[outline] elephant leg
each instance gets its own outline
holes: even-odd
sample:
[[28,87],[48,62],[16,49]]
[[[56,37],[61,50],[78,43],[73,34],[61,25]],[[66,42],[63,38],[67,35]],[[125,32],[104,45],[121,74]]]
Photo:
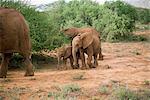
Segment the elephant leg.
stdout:
[[82,63],[81,69],[88,69],[86,67],[85,60],[85,56],[83,50],[80,50],[80,56]]
[[12,53],[6,53],[2,54],[2,61],[0,69],[0,78],[6,78],[8,67],[9,61],[12,55]]
[[88,57],[87,59],[87,63],[89,67],[89,68],[93,68],[92,63],[91,64],[93,53],[93,48],[91,44],[87,49],[87,53]]
[[78,58],[79,59],[77,56],[77,64],[75,67],[73,64],[73,57],[71,55],[69,59],[70,59],[70,64],[73,70],[74,69],[78,69],[79,67],[79,63],[78,62],[79,62]]
[[94,66],[92,67],[96,68],[98,66],[97,55],[94,55]]
[[24,59],[24,64],[26,67],[26,72],[24,76],[34,76],[33,65],[31,61],[31,57],[26,55],[23,55]]
[[103,60],[103,57],[101,47],[100,49],[99,56],[98,60]]
[[63,59],[64,65],[63,64],[64,67],[62,68],[66,70],[67,68],[67,59]]
[[87,63],[89,67],[89,68],[93,68],[91,61],[92,61],[92,57],[93,56],[89,55],[88,54]]
[[73,62],[73,57],[71,55],[69,58],[71,67],[74,69]]

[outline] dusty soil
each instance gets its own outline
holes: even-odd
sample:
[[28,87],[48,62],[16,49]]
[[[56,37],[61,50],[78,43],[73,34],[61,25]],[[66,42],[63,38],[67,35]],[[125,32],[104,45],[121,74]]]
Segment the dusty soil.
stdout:
[[[82,91],[82,92],[78,97],[77,95],[77,100],[91,100],[94,96],[98,96],[106,100],[108,95],[99,94],[97,89],[101,86],[106,85],[109,87],[112,87],[113,83],[122,85],[127,86],[131,89],[135,89],[145,88],[145,80],[146,81],[150,81],[150,43],[140,42],[135,42],[130,43],[102,43],[102,47],[104,56],[104,60],[103,61],[99,61],[99,65],[97,68],[93,69],[82,70],[78,69],[75,70],[71,69],[67,70],[63,70],[61,71],[56,69],[56,65],[51,64],[49,65],[46,64],[41,66],[43,68],[35,70],[35,76],[31,77],[24,77],[24,71],[22,70],[9,70],[8,73],[8,77],[5,79],[0,79],[0,99],[1,100],[1,98],[11,100],[21,99],[22,100],[47,100],[48,98],[48,93],[52,92],[53,91],[59,91],[59,87],[69,84],[77,84],[81,87]],[[150,89],[150,85],[146,87],[146,88]],[[78,77],[79,75],[79,79],[75,79],[75,77]],[[69,100],[75,100],[73,99],[66,99]],[[80,76],[82,76],[81,78],[80,80]]]

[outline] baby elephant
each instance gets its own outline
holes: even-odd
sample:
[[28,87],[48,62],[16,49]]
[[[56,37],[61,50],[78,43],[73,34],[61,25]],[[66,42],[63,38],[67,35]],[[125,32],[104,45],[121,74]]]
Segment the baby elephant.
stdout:
[[60,66],[60,60],[63,59],[64,64],[64,68],[62,69],[68,69],[67,66],[67,64],[66,63],[68,58],[69,58],[71,67],[73,68],[73,63],[72,50],[72,46],[71,45],[67,45],[67,44],[57,49],[57,53],[58,65],[58,69],[62,68]]

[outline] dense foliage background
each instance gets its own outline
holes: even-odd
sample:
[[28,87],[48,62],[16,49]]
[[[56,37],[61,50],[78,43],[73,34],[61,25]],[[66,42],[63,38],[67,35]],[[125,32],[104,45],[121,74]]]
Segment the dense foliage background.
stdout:
[[49,4],[44,7],[43,11],[38,11],[35,6],[28,5],[26,0],[23,2],[19,1],[5,0],[1,0],[0,3],[0,7],[7,7],[14,8],[20,11],[25,17],[30,27],[30,35],[32,40],[33,50],[34,51],[38,51],[44,49],[48,49],[50,50],[60,46],[65,43],[69,43],[69,39],[63,35],[60,31],[61,29],[71,27],[87,27],[87,26],[96,28],[100,33],[103,41],[113,42],[122,41],[140,40],[144,40],[144,38],[135,36],[131,33],[135,30],[135,26],[140,24],[149,24],[150,20],[150,10],[146,9],[136,8],[128,4],[121,1],[107,2],[106,1],[104,5],[100,5],[96,2],[91,0],[74,0],[67,2],[64,1],[66,0],[60,0],[56,2]]

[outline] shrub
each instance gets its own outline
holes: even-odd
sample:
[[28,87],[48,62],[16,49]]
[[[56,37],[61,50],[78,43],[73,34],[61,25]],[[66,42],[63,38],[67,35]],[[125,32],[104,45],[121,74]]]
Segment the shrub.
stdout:
[[149,100],[150,98],[150,91],[147,89],[138,90],[134,91],[129,89],[126,87],[117,87],[114,91],[112,95],[112,98],[116,100]]
[[116,13],[108,9],[104,8],[102,9],[104,9],[102,13],[101,19],[100,19],[96,21],[95,22],[95,26],[97,30],[101,31],[101,33],[102,39],[110,42],[119,41],[127,39],[130,35],[128,35],[132,32],[133,28],[134,27],[130,28],[128,27],[132,27],[129,25],[131,24],[129,20],[131,20],[126,16],[124,15],[120,16]]
[[81,91],[81,88],[76,84],[68,84],[70,85],[65,85],[62,89],[63,92],[68,94],[69,93],[73,92],[77,92]]
[[[81,90],[80,86],[79,86],[76,84],[68,84],[66,85],[62,87],[61,87],[60,91],[56,92],[49,92],[48,95],[49,98],[54,98],[56,100],[76,100],[76,96],[80,94]],[[72,93],[75,95],[70,95]],[[79,93],[79,94],[76,93],[80,92]]]
[[100,86],[98,90],[100,92],[98,93],[104,94],[108,94],[109,92],[109,88],[107,86],[103,85],[104,86]]
[[146,9],[138,8],[137,10],[138,20],[136,20],[143,24],[147,24],[150,23],[150,9]]

